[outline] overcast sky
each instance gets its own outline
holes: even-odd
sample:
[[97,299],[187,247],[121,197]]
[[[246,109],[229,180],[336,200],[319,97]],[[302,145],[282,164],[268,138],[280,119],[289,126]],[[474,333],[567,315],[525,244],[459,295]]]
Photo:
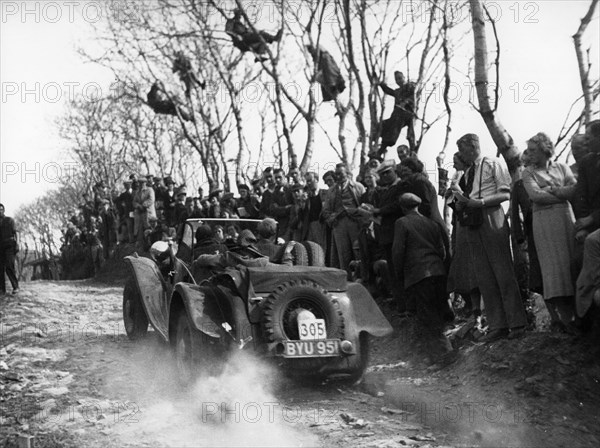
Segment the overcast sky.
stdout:
[[[74,48],[92,44],[93,36],[90,24],[108,12],[103,2],[20,2],[2,1],[1,6],[0,35],[0,65],[1,96],[0,111],[0,154],[1,170],[0,201],[6,205],[8,215],[13,215],[20,204],[29,202],[55,186],[55,178],[68,172],[69,166],[65,150],[66,144],[59,138],[55,120],[64,113],[64,101],[71,95],[94,96],[98,88],[107,89],[113,78],[106,70],[90,64],[84,64]],[[539,2],[487,2],[498,18],[498,28],[502,47],[501,84],[503,88],[499,118],[520,147],[524,147],[525,140],[539,131],[546,131],[552,138],[556,138],[571,102],[581,94],[578,72],[572,37],[589,5],[589,1],[552,0]],[[492,143],[480,117],[465,101],[457,102],[452,137],[454,141],[467,132],[478,132],[490,156],[494,153]],[[430,169],[434,166],[434,160],[443,139],[443,128],[426,136],[420,155]],[[598,77],[598,43],[600,39],[598,11],[587,32],[586,41],[594,44],[591,53],[594,77]],[[472,54],[472,39],[466,39],[464,47],[456,53]],[[462,96],[467,96],[469,88],[465,87]],[[490,32],[488,45],[493,49]]]

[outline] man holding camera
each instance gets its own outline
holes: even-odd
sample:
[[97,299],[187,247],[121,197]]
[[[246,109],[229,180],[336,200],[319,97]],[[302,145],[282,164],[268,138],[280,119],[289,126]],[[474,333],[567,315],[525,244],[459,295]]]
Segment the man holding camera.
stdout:
[[496,158],[482,157],[480,148],[478,135],[474,134],[465,134],[456,142],[462,159],[471,166],[465,171],[466,185],[465,191],[455,191],[458,200],[457,209],[469,217],[471,222],[460,222],[466,229],[466,243],[476,266],[476,282],[483,296],[486,314],[490,330],[487,335],[480,339],[481,342],[491,342],[508,336],[511,340],[524,334],[527,322],[525,310],[521,300],[517,281],[514,272],[509,240],[509,230],[501,204],[510,199],[510,176],[506,167]]

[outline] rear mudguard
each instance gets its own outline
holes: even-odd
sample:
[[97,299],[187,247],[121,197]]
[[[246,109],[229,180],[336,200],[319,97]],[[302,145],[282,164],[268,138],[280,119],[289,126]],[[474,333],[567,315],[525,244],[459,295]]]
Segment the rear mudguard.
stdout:
[[161,274],[155,262],[151,259],[134,255],[125,257],[124,259],[130,267],[142,299],[142,304],[145,312],[150,322],[157,332],[159,332],[165,340],[168,340],[168,314],[166,292],[166,287]]
[[372,336],[379,337],[383,337],[392,334],[393,329],[366,288],[357,283],[349,283],[346,293],[330,293],[331,297],[338,300],[341,309],[344,316],[345,334],[346,339],[353,340],[358,337],[360,333],[365,332]]
[[[187,283],[178,283],[175,287],[173,298],[176,294],[180,299],[195,328],[199,331],[213,338],[223,338],[238,344],[251,334],[251,330],[244,305],[240,298],[230,293],[227,288],[218,288],[208,285],[195,285]],[[177,304],[175,299],[171,306],[171,313],[176,312],[175,308]],[[231,331],[227,331],[225,323],[231,326]]]

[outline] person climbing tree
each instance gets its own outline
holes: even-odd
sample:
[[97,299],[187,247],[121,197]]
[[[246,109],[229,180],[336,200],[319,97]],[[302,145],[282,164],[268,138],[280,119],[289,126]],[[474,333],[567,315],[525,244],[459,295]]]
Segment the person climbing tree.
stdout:
[[328,101],[335,100],[338,94],[344,91],[346,87],[344,79],[338,66],[330,53],[320,48],[316,49],[313,45],[307,45],[306,47],[308,52],[310,53],[317,68],[317,72],[316,81],[320,83],[323,97],[323,101]]
[[396,90],[391,88],[384,82],[380,82],[379,85],[386,94],[395,97],[394,110],[389,118],[383,121],[381,135],[382,140],[377,155],[380,157],[384,156],[388,147],[395,144],[403,128],[407,126],[407,138],[411,151],[415,151],[414,119],[415,93],[416,86],[414,82],[406,82],[403,72],[395,71],[394,74],[396,82],[399,86]]
[[193,70],[191,62],[187,56],[181,51],[177,51],[175,54],[175,58],[173,62],[173,66],[172,69],[173,73],[178,73],[180,79],[185,85],[185,95],[189,98],[191,94],[191,89],[194,83],[204,89],[206,85],[205,82],[200,82],[197,77]]
[[177,116],[177,111],[181,116],[184,121],[193,121],[193,117],[181,106],[176,106],[174,102],[167,96],[163,83],[159,80],[155,81],[147,95],[147,103],[157,114],[161,114]]
[[[266,53],[267,49],[266,45],[275,42],[280,41],[283,33],[283,27],[274,35],[264,31],[254,31],[242,22],[242,10],[235,8],[233,17],[226,20],[225,31],[232,39],[233,45],[243,53],[249,51],[251,51],[258,55],[262,55]],[[259,61],[258,57],[256,60]]]

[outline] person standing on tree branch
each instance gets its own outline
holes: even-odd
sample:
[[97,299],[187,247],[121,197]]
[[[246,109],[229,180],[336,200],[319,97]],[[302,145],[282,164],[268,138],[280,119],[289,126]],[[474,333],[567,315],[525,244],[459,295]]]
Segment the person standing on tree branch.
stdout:
[[13,218],[5,216],[5,208],[3,204],[0,204],[0,296],[6,295],[5,276],[5,271],[8,276],[13,289],[13,294],[19,293],[19,287],[15,269],[15,256],[18,251],[17,236]]
[[413,121],[415,116],[414,110],[415,104],[415,92],[416,86],[414,82],[406,81],[403,73],[395,70],[394,74],[398,89],[393,89],[384,82],[380,82],[379,85],[385,94],[395,97],[394,110],[389,118],[383,121],[381,135],[381,144],[377,154],[380,158],[384,156],[387,150],[387,147],[395,145],[402,129],[407,126],[407,138],[411,151],[414,151],[416,146]]

